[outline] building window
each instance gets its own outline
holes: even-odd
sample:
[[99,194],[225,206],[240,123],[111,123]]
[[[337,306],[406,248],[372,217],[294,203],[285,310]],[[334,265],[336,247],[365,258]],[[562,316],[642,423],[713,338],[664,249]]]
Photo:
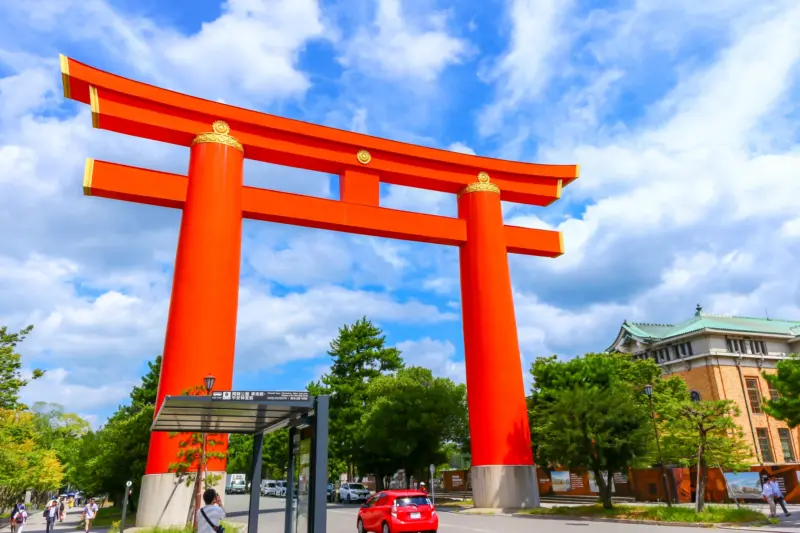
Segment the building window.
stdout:
[[756,428],[759,446],[761,453],[763,462],[768,463],[774,463],[774,457],[769,436],[768,430],[765,428]]
[[745,341],[738,339],[726,339],[729,353],[747,353],[747,349]]
[[690,397],[693,402],[697,402],[701,401],[701,396],[699,392],[695,390],[691,390]]
[[691,342],[686,342],[685,345],[689,355],[690,356],[694,355],[693,353],[692,346]]
[[792,443],[791,434],[790,430],[786,428],[778,428],[779,437],[781,446],[783,452],[784,462],[789,463],[797,462],[796,460]]
[[682,356],[687,356],[686,343],[684,343],[680,345],[680,349]]
[[779,399],[780,398],[780,394],[777,390],[772,383],[768,383],[769,389],[770,399],[774,401]]
[[754,354],[767,355],[766,344],[762,341],[749,341],[750,347],[750,353]]
[[760,414],[763,412],[760,392],[757,378],[746,378],[746,386],[752,413],[756,414]]

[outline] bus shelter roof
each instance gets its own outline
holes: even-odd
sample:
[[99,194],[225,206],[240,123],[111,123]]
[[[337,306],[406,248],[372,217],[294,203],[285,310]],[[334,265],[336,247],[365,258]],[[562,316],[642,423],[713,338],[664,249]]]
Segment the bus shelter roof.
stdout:
[[153,421],[151,430],[161,432],[249,434],[269,432],[288,426],[314,411],[314,398],[304,391],[220,391],[208,396],[167,396]]

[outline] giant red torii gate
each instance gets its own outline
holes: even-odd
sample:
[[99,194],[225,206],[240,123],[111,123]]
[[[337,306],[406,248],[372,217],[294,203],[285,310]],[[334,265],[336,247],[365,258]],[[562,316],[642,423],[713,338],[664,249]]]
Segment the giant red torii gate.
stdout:
[[[412,145],[279,117],[193,97],[120,77],[61,56],[61,69],[65,97],[90,105],[94,127],[191,148],[187,176],[87,159],[83,185],[85,195],[183,209],[156,409],[165,397],[201,383],[209,372],[217,377],[217,389],[231,389],[234,355],[243,218],[459,247],[464,339],[473,465],[472,480],[477,507],[527,507],[538,501],[507,253],[557,258],[564,250],[560,232],[504,225],[500,200],[546,207],[560,197],[562,187],[578,177],[578,165],[544,165],[505,161]],[[340,200],[333,200],[243,186],[243,158],[339,175]],[[152,434],[137,524],[169,523],[172,512],[162,513],[163,502],[173,489],[168,467],[175,460],[178,442],[162,432]],[[389,209],[379,206],[380,182],[457,194],[458,219]],[[210,470],[224,470],[224,463],[217,461]]]

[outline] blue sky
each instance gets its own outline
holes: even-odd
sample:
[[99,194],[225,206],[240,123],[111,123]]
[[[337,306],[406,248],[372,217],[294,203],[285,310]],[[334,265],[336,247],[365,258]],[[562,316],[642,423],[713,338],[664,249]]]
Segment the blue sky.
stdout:
[[[82,196],[80,184],[85,157],[185,173],[188,150],[92,129],[87,108],[62,99],[58,53],[121,75],[214,100],[373,135],[469,153],[545,163],[581,164],[582,178],[565,189],[563,199],[546,209],[505,203],[506,223],[562,230],[567,253],[557,260],[510,256],[523,365],[552,352],[567,357],[608,346],[624,318],[665,323],[689,317],[698,301],[710,312],[800,319],[800,273],[798,269],[800,138],[798,134],[800,10],[796,2],[654,0],[591,2],[560,0],[496,0],[447,2],[436,0],[206,0],[161,2],[153,0],[41,0],[0,3],[0,240],[0,323],[16,329],[32,322],[37,328],[22,347],[26,368],[46,367],[46,377],[26,388],[25,400],[57,401],[99,423],[119,404],[162,346],[179,220],[179,212]],[[243,389],[300,388],[327,370],[326,347],[340,325],[366,315],[378,323],[411,364],[425,364],[441,375],[464,381],[457,250],[246,221],[244,236],[235,386]],[[251,185],[332,198],[338,195],[337,177],[249,162],[245,180]],[[381,202],[388,207],[455,216],[454,196],[385,185]]]

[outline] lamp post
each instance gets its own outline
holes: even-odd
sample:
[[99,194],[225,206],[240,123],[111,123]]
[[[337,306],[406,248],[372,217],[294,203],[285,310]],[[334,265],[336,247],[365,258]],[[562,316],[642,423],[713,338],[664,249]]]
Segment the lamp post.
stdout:
[[[205,480],[207,471],[206,458],[207,435],[204,431],[202,434],[201,451],[196,477],[196,487],[195,510],[193,521],[194,530],[198,531],[198,521],[197,516],[202,506],[203,482]],[[204,379],[204,384],[207,395],[211,395],[215,381],[215,377],[209,374]]]
[[671,495],[664,465],[660,446],[660,442],[652,396],[653,392],[652,386],[648,384],[644,386],[644,393],[648,396],[656,441],[657,445],[658,457],[661,468],[666,497],[666,502],[668,507],[672,507]]

